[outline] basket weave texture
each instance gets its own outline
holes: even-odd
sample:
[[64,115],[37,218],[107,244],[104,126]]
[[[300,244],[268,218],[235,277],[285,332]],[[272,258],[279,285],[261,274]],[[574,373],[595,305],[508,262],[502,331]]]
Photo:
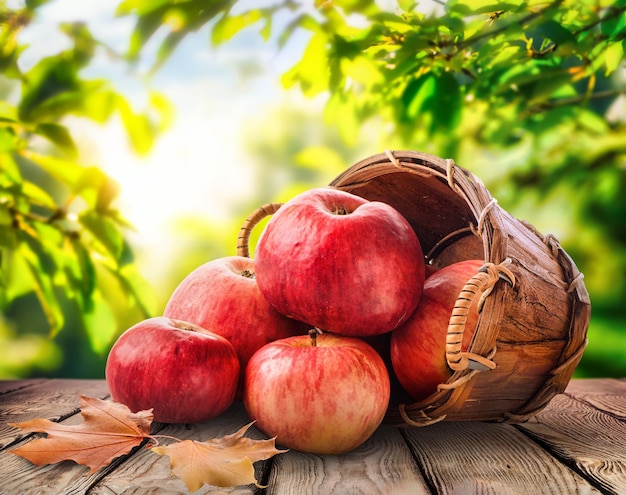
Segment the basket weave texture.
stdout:
[[544,408],[555,395],[563,392],[584,352],[591,309],[590,300],[578,268],[552,235],[543,236],[531,225],[515,218],[498,205],[480,179],[451,160],[413,151],[389,151],[366,158],[355,164],[331,182],[330,186],[373,200],[388,203],[404,215],[417,233],[428,262],[439,268],[464,259],[484,259],[485,267],[470,284],[474,297],[481,297],[482,308],[478,325],[467,353],[459,353],[460,342],[449,328],[448,341],[448,361],[454,371],[448,382],[440,384],[436,393],[418,403],[403,402],[391,405],[385,422],[398,426],[423,426],[443,420],[461,420],[523,422]]

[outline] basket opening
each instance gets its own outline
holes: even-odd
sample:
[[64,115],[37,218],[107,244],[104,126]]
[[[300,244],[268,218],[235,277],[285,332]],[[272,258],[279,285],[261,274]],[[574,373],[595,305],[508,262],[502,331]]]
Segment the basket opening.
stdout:
[[369,200],[385,202],[400,212],[411,224],[417,235],[428,263],[438,268],[467,259],[484,259],[485,251],[481,238],[475,235],[469,225],[476,225],[477,221],[466,201],[449,186],[446,181],[436,175],[398,168],[388,163],[376,166],[376,170],[368,170],[367,178],[363,180],[359,173],[338,178],[332,185],[338,188]]

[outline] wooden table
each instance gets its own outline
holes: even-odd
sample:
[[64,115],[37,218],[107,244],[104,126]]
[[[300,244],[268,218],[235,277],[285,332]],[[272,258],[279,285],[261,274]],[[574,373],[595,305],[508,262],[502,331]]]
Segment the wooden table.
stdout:
[[[276,494],[449,494],[460,495],[483,494],[626,494],[626,380],[606,379],[573,380],[564,394],[556,396],[546,409],[526,423],[518,425],[468,422],[443,422],[421,428],[398,429],[383,425],[367,443],[349,454],[334,456],[307,455],[294,451],[278,455],[266,462],[256,464],[257,476],[268,488],[259,490],[252,485],[226,489],[206,486],[193,493]],[[186,494],[185,484],[170,472],[169,459],[140,448],[116,460],[108,467],[88,476],[88,469],[70,461],[38,467],[11,453],[10,449],[29,441],[34,437],[6,424],[40,417],[68,423],[80,422],[78,394],[102,398],[108,397],[106,384],[99,380],[35,380],[0,381],[0,495],[27,494]],[[159,433],[204,440],[233,432],[250,421],[239,402],[221,417],[202,424],[163,426]]]

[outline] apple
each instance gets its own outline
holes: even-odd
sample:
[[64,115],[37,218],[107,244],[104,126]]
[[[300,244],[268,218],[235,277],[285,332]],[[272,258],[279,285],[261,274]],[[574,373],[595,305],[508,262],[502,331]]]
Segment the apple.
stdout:
[[419,241],[409,222],[395,209],[386,203],[371,201],[340,190],[329,188],[315,188],[296,196],[284,204],[269,220],[258,241],[255,254],[257,279],[261,292],[278,311],[297,320],[305,321],[319,329],[348,336],[362,337],[381,334],[390,331],[407,319],[415,310],[421,297],[424,282],[425,262]]
[[[446,337],[451,314],[459,295],[467,281],[478,272],[484,261],[480,260],[463,260],[441,268],[428,277],[425,282],[422,298],[419,306],[410,319],[392,332],[390,346],[391,360],[394,371],[402,387],[417,401],[423,400],[436,392],[438,385],[447,381],[452,376],[452,370],[448,367],[445,355],[446,351]],[[467,349],[473,337],[478,322],[477,297],[471,306],[466,322],[462,345],[463,351]]]
[[166,423],[194,423],[207,420],[224,412],[234,402],[240,371],[240,367],[235,349],[227,339],[191,323],[160,316],[140,321],[125,331],[116,341],[109,352],[105,370],[106,382],[113,400],[125,404],[134,412],[152,408],[155,421]]
[[[201,265],[187,275],[176,288],[171,295],[164,310],[164,316],[191,322],[216,333],[228,339],[236,350],[242,371],[250,358],[259,348],[272,341],[299,334],[306,334],[310,325],[288,318],[275,310],[266,300],[259,289],[255,276],[255,262],[250,258],[238,256],[228,256],[210,261]],[[243,379],[241,379],[237,396],[241,399]]]
[[279,444],[302,452],[320,454],[335,454],[349,452],[366,441],[382,422],[389,404],[390,392],[390,382],[384,362],[372,347],[360,339],[325,333],[312,338],[307,335],[291,337],[268,344],[255,353],[249,362],[245,374],[244,405],[250,417],[256,421],[255,425],[267,435],[274,437]]

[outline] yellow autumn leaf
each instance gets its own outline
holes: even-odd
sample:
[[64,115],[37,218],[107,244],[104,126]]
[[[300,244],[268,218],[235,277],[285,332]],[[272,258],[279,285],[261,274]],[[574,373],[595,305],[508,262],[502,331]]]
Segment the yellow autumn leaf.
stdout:
[[171,471],[184,481],[188,489],[192,492],[206,484],[221,487],[230,487],[239,485],[254,484],[260,487],[255,477],[253,464],[258,461],[267,459],[279,453],[285,452],[275,448],[275,439],[255,440],[244,436],[253,423],[249,423],[233,434],[218,438],[205,441],[186,440],[165,446],[159,446],[151,448],[155,453],[169,456]]

